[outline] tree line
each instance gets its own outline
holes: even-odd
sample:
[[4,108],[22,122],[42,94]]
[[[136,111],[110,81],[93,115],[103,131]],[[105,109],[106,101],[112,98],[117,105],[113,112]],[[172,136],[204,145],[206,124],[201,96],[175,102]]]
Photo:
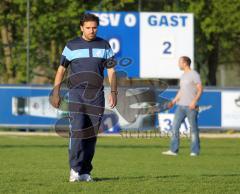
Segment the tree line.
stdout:
[[[30,39],[30,56],[29,67],[30,82],[34,82],[35,77],[41,77],[40,83],[51,83],[54,77],[55,71],[59,64],[59,58],[66,41],[80,34],[79,27],[79,16],[87,10],[108,11],[140,11],[179,12],[190,12],[194,14],[194,25],[195,31],[194,36],[195,40],[195,60],[196,68],[201,74],[205,85],[217,85],[217,79],[216,73],[219,65],[234,66],[239,66],[240,62],[238,55],[240,50],[240,1],[238,0],[103,0],[99,1],[77,0],[29,0],[30,6],[29,14],[30,26],[30,31],[29,35]],[[26,52],[27,38],[27,21],[26,17],[27,9],[27,0],[2,0],[0,4],[0,83],[26,83],[26,64],[27,56]]]

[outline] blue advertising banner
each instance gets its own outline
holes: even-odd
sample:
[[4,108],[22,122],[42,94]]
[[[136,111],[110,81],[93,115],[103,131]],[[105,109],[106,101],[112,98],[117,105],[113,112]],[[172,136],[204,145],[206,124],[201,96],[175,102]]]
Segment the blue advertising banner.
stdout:
[[[62,116],[62,112],[52,107],[49,102],[49,95],[52,88],[41,86],[43,87],[13,86],[0,86],[0,100],[1,104],[0,111],[0,126],[9,127],[29,127],[36,128],[40,127],[45,128],[50,128],[54,126],[58,119]],[[215,128],[219,128],[226,127],[223,124],[222,113],[225,113],[228,110],[222,110],[222,94],[226,91],[219,90],[215,90],[205,89],[201,98],[199,102],[199,124],[200,128],[208,129]],[[168,89],[162,93],[156,89],[157,102],[161,103],[164,98],[168,99],[172,99],[176,95],[177,89]],[[119,121],[117,132],[123,126],[125,125],[123,121],[115,115],[113,109],[112,113],[111,111],[108,113],[114,114],[114,119]],[[160,114],[168,114],[172,117],[174,113],[176,106],[175,108],[159,113]],[[103,124],[108,126],[108,122],[104,120]],[[108,131],[109,132],[116,132],[115,128]],[[105,93],[107,94],[109,91],[105,87]],[[107,116],[105,119],[110,120]],[[131,116],[131,112],[129,112],[129,116]],[[237,98],[239,93],[236,94]],[[127,103],[126,106],[130,106]],[[130,124],[133,126],[134,123]]]
[[0,98],[1,102],[0,115],[0,126],[11,127],[22,127],[26,126],[33,127],[45,127],[49,128],[49,126],[53,126],[57,119],[57,112],[49,103],[48,98],[49,100],[49,94],[52,88],[40,87],[16,87],[2,86],[0,89]]

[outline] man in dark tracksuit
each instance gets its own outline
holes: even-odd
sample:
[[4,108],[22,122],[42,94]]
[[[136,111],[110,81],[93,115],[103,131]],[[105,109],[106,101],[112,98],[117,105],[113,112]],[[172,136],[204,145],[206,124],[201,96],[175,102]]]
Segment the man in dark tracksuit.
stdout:
[[117,92],[116,77],[114,69],[111,64],[114,64],[113,52],[108,42],[96,36],[97,30],[99,23],[99,18],[92,14],[85,14],[81,17],[80,26],[83,35],[68,42],[63,51],[60,64],[56,74],[53,93],[51,101],[54,107],[58,108],[60,104],[60,98],[59,96],[60,86],[67,68],[69,68],[70,75],[68,79],[69,85],[69,105],[70,127],[69,157],[70,169],[70,182],[81,181],[92,181],[90,174],[92,167],[91,163],[94,155],[97,134],[104,109],[105,104],[103,86],[104,73],[103,72],[105,67],[108,67],[107,71],[111,88],[111,92],[109,96],[109,104],[111,108],[115,107],[117,102]]

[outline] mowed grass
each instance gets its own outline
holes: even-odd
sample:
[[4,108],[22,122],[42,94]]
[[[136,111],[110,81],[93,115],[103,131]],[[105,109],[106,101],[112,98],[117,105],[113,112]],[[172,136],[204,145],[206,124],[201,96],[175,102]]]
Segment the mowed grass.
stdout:
[[202,139],[201,142],[202,151],[200,157],[189,157],[189,139],[181,139],[181,146],[180,153],[177,157],[165,156],[160,153],[168,149],[169,142],[169,138],[159,138],[143,139],[130,138],[126,139],[118,137],[99,137],[96,152],[93,162],[94,168],[92,175],[96,181],[91,183],[77,182],[79,183],[69,183],[68,150],[68,140],[60,137],[39,137],[7,136],[0,136],[0,194],[15,193],[65,193],[88,193],[92,194],[109,193],[113,194],[118,193],[124,194],[145,193],[149,194],[156,193],[160,193],[164,194],[171,193],[213,193],[228,194],[240,193],[240,139]]

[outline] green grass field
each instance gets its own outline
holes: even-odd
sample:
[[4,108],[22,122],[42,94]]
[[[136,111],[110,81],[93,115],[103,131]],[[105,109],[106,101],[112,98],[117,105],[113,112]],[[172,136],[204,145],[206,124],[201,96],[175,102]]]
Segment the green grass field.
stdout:
[[182,139],[181,144],[181,148],[179,156],[175,157],[161,155],[161,152],[168,148],[169,138],[138,139],[134,138],[128,139],[124,139],[117,137],[102,137],[98,139],[96,154],[93,162],[94,168],[92,174],[96,181],[91,183],[82,183],[84,182],[72,183],[68,182],[69,175],[67,151],[67,147],[68,140],[60,137],[38,137],[0,136],[0,194],[15,193],[77,193],[109,193],[113,194],[118,193],[124,194],[145,193],[149,194],[156,193],[160,193],[164,194],[171,193],[213,193],[228,194],[240,193],[240,139],[202,139],[202,154],[198,157],[189,157],[189,139]]

